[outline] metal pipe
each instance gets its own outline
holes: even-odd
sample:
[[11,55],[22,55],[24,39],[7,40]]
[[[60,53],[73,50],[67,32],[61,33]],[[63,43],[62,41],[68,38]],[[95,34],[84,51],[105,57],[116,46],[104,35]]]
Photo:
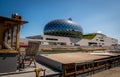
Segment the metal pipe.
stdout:
[[35,69],[36,77],[41,77],[40,74],[41,70],[42,71],[44,70],[41,68],[37,68]]

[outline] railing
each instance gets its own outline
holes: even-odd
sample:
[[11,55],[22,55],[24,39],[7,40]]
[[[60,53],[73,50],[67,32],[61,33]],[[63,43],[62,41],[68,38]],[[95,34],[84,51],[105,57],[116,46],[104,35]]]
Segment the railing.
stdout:
[[71,50],[69,49],[76,50],[87,50],[85,51],[89,50],[87,51],[100,50],[107,50],[105,49],[109,50],[113,50],[115,48],[112,46],[105,46],[101,47],[89,46],[76,46],[62,45],[40,45],[39,50],[51,50],[58,49],[63,50],[61,49],[66,50],[64,49],[68,50],[66,49]]
[[95,71],[95,70],[103,68],[108,69],[119,65],[120,63],[120,56],[113,56],[115,57],[110,57],[106,59],[94,61],[90,61],[85,63],[76,63],[64,64],[64,76],[68,76],[76,74],[85,73],[86,72]]

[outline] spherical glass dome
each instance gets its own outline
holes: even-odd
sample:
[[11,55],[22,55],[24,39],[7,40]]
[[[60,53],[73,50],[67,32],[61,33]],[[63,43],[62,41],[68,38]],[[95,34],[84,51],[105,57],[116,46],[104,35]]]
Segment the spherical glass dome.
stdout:
[[44,30],[44,34],[46,35],[50,35],[59,36],[70,37],[81,38],[83,31],[80,25],[69,19],[68,20],[62,19],[57,19],[59,20],[54,20],[45,25]]

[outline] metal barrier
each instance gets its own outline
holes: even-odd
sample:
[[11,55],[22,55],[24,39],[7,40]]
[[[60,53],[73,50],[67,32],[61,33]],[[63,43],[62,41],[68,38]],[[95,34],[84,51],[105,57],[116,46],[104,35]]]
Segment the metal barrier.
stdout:
[[111,69],[109,68],[115,67],[119,65],[120,65],[120,55],[118,56],[114,56],[100,60],[90,61],[82,63],[74,63],[64,64],[63,66],[64,76],[67,76],[74,75],[87,72],[93,71],[94,72],[96,70],[103,68],[106,70],[107,69]]

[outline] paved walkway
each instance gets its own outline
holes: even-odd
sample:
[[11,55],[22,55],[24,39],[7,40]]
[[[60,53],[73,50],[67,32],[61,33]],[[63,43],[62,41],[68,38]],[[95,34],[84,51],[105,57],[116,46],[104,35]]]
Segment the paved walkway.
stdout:
[[[111,69],[105,70],[101,72],[100,72],[87,76],[88,77],[120,77],[120,66],[112,68]],[[26,68],[20,72],[27,72],[25,73],[19,73],[19,71],[16,72],[19,74],[5,75],[0,74],[0,77],[36,77],[36,75],[34,71],[35,67],[34,69],[31,65],[31,67]],[[46,69],[46,73],[44,74],[49,75],[53,74],[57,74],[60,73],[56,71],[49,68],[38,63],[35,64],[37,64],[37,68],[41,68],[42,67],[44,69]],[[43,72],[39,73],[42,75],[40,76],[43,76]],[[82,76],[83,77],[87,77],[86,76],[87,75],[83,75]],[[58,77],[60,76],[56,76],[54,77]],[[78,77],[80,77],[82,77],[81,76],[77,76]],[[50,77],[52,77],[51,75]]]
[[[0,73],[0,77],[36,77],[35,71],[34,73],[35,68],[31,65],[32,66],[24,69],[21,69],[23,70],[19,72],[18,69],[15,73],[17,74],[4,75],[2,74],[8,74],[6,73]],[[60,73],[56,71],[47,67],[42,65],[38,63],[36,63],[37,67],[37,68],[41,68],[46,69],[45,74],[46,75],[56,74]],[[42,77],[44,74],[42,71],[41,73],[40,73]],[[13,72],[12,71],[12,73],[13,73]]]
[[120,77],[120,66],[116,67],[115,67],[108,70],[105,70],[101,72],[88,76],[86,77]]

